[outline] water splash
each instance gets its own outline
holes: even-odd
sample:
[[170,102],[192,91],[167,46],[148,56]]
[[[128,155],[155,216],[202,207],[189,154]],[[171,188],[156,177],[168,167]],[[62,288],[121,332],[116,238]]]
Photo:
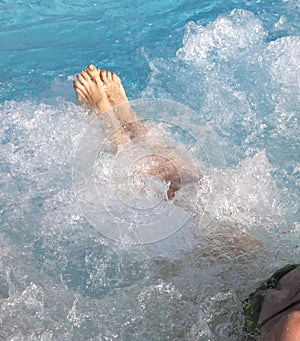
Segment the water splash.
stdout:
[[[153,59],[149,61],[153,72],[143,96],[157,94],[185,103],[194,109],[194,113],[185,119],[191,125],[206,122],[214,129],[226,156],[227,167],[213,167],[210,175],[205,178],[199,193],[195,219],[187,227],[168,239],[152,245],[129,247],[126,243],[115,244],[98,234],[84,219],[74,197],[71,172],[73,159],[72,150],[92,119],[86,111],[67,101],[51,99],[38,104],[32,101],[6,102],[0,108],[1,122],[0,207],[1,213],[0,246],[1,250],[0,269],[0,337],[4,339],[32,340],[36,339],[59,340],[89,339],[118,340],[148,340],[154,335],[156,340],[217,340],[229,335],[232,312],[238,310],[242,302],[257,285],[281,265],[299,260],[299,107],[299,72],[297,68],[299,37],[285,37],[269,42],[263,25],[252,13],[237,10],[228,15],[223,15],[207,26],[188,24],[183,45],[175,60]],[[51,91],[55,94],[66,88],[56,80]],[[206,223],[203,230],[196,214],[201,214]],[[201,205],[206,197],[210,196],[210,205]],[[218,179],[225,179],[226,189]]]

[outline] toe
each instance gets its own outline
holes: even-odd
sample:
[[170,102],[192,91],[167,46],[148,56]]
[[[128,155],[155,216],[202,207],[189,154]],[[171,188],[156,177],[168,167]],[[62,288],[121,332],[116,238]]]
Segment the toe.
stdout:
[[99,74],[97,68],[93,65],[92,64],[88,66],[87,69],[87,73],[90,77],[91,79],[96,80],[94,79],[99,78]]
[[114,72],[110,73],[112,74],[112,81],[116,82],[120,82],[120,78],[117,76],[118,75],[114,73]]
[[112,73],[111,72],[107,70],[106,72],[107,78],[107,79],[110,83],[112,80]]
[[87,68],[87,70],[88,70],[92,71],[96,69],[97,71],[97,69],[93,64],[89,64]]
[[106,70],[100,70],[100,77],[103,82],[107,82],[108,81],[107,76]]
[[86,81],[82,74],[81,73],[77,75],[76,76],[77,80],[78,78],[77,86],[78,84],[85,85],[86,83]]
[[73,85],[75,89],[78,88],[82,88],[85,81],[84,80],[81,75],[76,75],[76,76],[78,80],[79,81],[74,80],[73,83]]
[[90,81],[90,77],[86,71],[82,70],[80,73],[80,74],[82,77],[86,82]]
[[73,86],[76,91],[76,87],[77,89],[79,85],[79,82],[75,80],[73,80]]
[[106,71],[108,81],[112,81],[112,73],[110,71]]
[[73,81],[73,85],[75,90],[76,96],[79,102],[84,102],[86,101],[86,97],[84,92],[81,88],[81,86],[77,81]]

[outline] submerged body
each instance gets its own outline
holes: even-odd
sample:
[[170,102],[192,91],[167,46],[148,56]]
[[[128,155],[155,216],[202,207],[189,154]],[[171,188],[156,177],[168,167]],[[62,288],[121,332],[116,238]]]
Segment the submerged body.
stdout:
[[[97,69],[94,65],[90,65],[77,76],[78,81],[73,82],[74,87],[78,101],[94,110],[101,120],[110,135],[112,149],[115,153],[120,145],[127,147],[131,146],[138,137],[141,142],[140,138],[147,135],[147,126],[141,122],[131,108],[119,77],[113,72]],[[279,290],[269,293],[263,304],[260,319],[264,319],[262,326],[263,341],[300,341],[300,304],[299,300],[300,280],[300,265],[294,270],[285,276],[280,282],[281,286]],[[168,182],[167,199],[173,199],[182,184],[197,182],[202,178],[201,174],[180,151],[168,146],[162,138],[159,138],[149,146],[151,153],[148,157],[143,159],[143,164],[140,168],[144,174]],[[298,299],[290,305],[288,300],[292,300],[291,295]]]
[[118,76],[110,71],[100,70],[91,65],[77,76],[78,81],[74,81],[74,86],[79,102],[93,109],[101,120],[108,133],[110,133],[110,140],[113,152],[117,152],[119,146],[129,147],[138,140],[139,144],[148,149],[150,153],[147,158],[143,158],[143,164],[139,167],[143,175],[153,177],[164,181],[168,184],[167,199],[173,199],[176,192],[180,189],[182,185],[190,183],[197,183],[202,177],[200,172],[180,150],[169,147],[162,137],[158,136],[151,144],[145,142],[144,138],[147,134],[148,128],[143,122],[139,120],[136,114],[131,108],[124,89]]

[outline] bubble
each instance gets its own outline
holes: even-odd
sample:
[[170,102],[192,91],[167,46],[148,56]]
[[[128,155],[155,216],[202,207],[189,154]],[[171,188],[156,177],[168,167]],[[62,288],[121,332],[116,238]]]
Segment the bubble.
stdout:
[[210,23],[205,27],[191,22],[187,25],[186,32],[183,41],[183,47],[177,52],[177,56],[184,60],[193,62],[198,64],[215,61],[216,60],[225,62],[231,59],[238,59],[256,45],[262,43],[266,35],[261,21],[250,12],[245,10],[235,9],[228,15],[221,15],[214,21]]
[[9,297],[9,286],[5,277],[3,277],[0,273],[0,300],[3,299],[5,299]]
[[[196,176],[196,170],[202,167],[202,172],[217,164],[224,164],[223,156],[212,131],[206,126],[185,125],[183,118],[195,115],[190,109],[174,101],[160,100],[137,100],[130,103],[132,108],[142,118],[137,124],[147,126],[147,135],[142,134],[133,140],[133,144],[120,146],[115,156],[108,152],[110,144],[118,130],[113,131],[110,135],[105,134],[100,119],[94,120],[83,135],[79,143],[75,154],[73,168],[73,181],[76,198],[84,215],[89,222],[97,231],[114,240],[137,244],[154,242],[168,237],[183,227],[192,216],[197,201],[199,180]],[[182,158],[190,159],[188,166],[182,163]],[[201,159],[201,166],[195,163],[195,159]],[[164,173],[163,179],[153,175]]]

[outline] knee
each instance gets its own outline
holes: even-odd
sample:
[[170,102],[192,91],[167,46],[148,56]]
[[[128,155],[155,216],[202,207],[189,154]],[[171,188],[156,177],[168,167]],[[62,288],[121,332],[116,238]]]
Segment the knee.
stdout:
[[281,340],[284,341],[300,341],[300,311],[294,311],[288,315],[284,324],[283,327]]

